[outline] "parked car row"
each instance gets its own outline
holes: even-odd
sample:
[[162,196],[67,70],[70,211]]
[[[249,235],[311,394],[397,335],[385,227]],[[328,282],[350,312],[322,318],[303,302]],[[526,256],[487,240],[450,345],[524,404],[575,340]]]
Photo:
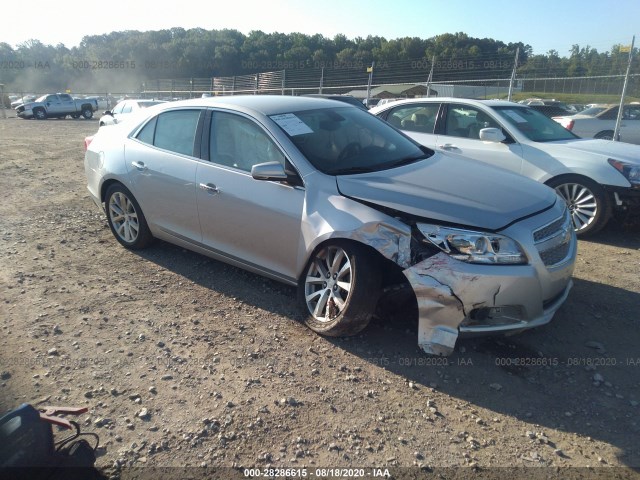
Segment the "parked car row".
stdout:
[[[614,132],[619,110],[619,105],[594,107],[577,114],[566,116],[557,116],[553,118],[567,129],[579,136],[585,138],[596,138],[608,140],[612,140],[614,136]],[[629,143],[640,144],[640,104],[629,104],[624,106],[623,111],[618,140]]]
[[[206,98],[154,105],[129,116],[129,120],[100,130],[86,140],[85,169],[90,197],[104,211],[115,239],[127,249],[147,248],[156,237],[297,287],[300,307],[310,328],[323,335],[352,335],[365,328],[374,312],[383,288],[403,284],[418,302],[418,344],[426,353],[444,355],[451,353],[460,335],[516,332],[548,323],[570,293],[577,245],[570,207],[554,190],[521,174],[524,168],[499,168],[463,155],[478,126],[478,143],[492,143],[505,151],[529,149],[530,142],[554,140],[561,130],[569,140],[576,137],[551,120],[539,131],[535,129],[545,117],[526,107],[513,104],[451,103],[445,100],[393,103],[375,113],[404,129],[408,136],[360,108],[329,99],[259,95]],[[622,173],[607,164],[617,182],[629,186]],[[566,181],[560,184],[573,191],[576,182]],[[433,143],[417,134],[435,136]],[[505,131],[513,141],[504,143]]]

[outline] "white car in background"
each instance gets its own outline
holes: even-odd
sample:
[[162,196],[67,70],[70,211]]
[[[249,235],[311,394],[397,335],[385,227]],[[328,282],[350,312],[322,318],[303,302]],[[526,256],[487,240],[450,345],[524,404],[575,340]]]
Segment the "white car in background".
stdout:
[[404,99],[382,107],[375,107],[369,112],[384,119],[427,147],[476,160],[516,172],[552,187],[564,198],[572,214],[573,224],[578,235],[583,236],[597,232],[610,220],[614,209],[635,210],[640,209],[640,147],[623,143],[591,139],[581,139],[554,121],[529,106],[505,101],[486,101],[457,98]]
[[108,98],[107,97],[99,96],[87,96],[86,99],[95,99],[97,103],[99,111],[100,110],[108,110],[110,106],[110,102]]
[[119,102],[112,110],[105,111],[99,122],[99,126],[111,125],[119,123],[129,115],[149,107],[166,102],[159,100],[137,99],[128,99]]
[[[619,105],[607,108],[593,116],[584,114],[590,112],[582,112],[576,115],[552,117],[564,127],[582,138],[595,138],[607,140],[612,140],[614,135],[615,126],[617,119],[619,109]],[[624,106],[619,138],[619,141],[636,144],[640,144],[640,104],[629,104]]]

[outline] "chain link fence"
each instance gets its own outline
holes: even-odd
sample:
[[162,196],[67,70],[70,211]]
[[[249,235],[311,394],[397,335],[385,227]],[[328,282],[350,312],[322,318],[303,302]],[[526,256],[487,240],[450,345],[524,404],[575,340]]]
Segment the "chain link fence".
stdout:
[[[397,98],[427,96],[447,96],[481,98],[506,98],[510,87],[514,62],[493,56],[478,59],[443,61],[422,59],[380,63],[372,65],[361,62],[335,62],[321,63],[285,62],[281,64],[287,68],[226,77],[161,79],[145,83],[143,92],[148,95],[170,98],[190,98],[207,95],[264,94],[299,95],[313,93],[349,94],[365,99],[370,85],[369,95],[374,98]],[[532,72],[524,68],[516,69],[513,85],[513,92],[550,96],[557,94],[594,95],[620,95],[625,76],[621,65],[604,65],[600,70],[610,70],[604,75],[559,76],[553,73],[554,69],[547,65],[540,66]],[[640,73],[630,74],[627,96],[640,98]],[[268,66],[256,62],[254,67]]]

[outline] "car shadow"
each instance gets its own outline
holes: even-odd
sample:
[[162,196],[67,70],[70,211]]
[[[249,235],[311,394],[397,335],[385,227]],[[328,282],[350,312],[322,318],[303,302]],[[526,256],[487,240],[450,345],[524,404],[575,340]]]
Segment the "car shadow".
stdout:
[[[640,470],[640,451],[636,441],[640,432],[638,417],[640,358],[640,317],[638,313],[639,293],[581,279],[574,279],[574,287],[568,299],[550,324],[515,336],[460,339],[450,357],[433,357],[422,352],[417,345],[417,320],[415,310],[397,311],[386,318],[375,317],[367,329],[353,338],[325,338],[329,342],[370,364],[372,369],[383,368],[413,383],[416,388],[433,388],[445,394],[498,414],[509,416],[541,429],[554,429],[596,439],[617,447],[621,464]],[[158,242],[155,247],[136,252],[141,257],[212,291],[301,323],[302,315],[296,305],[296,289],[163,242]]]
[[640,246],[640,215],[631,217],[618,219],[614,218],[599,232],[591,236],[580,240],[586,242],[604,244],[617,247],[638,249]]

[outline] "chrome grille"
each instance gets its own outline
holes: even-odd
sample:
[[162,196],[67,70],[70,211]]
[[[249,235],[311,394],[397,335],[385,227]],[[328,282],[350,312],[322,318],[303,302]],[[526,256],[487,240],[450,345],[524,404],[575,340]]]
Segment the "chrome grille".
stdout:
[[537,230],[533,234],[535,244],[541,258],[545,266],[549,267],[557,265],[563,262],[569,254],[573,236],[572,231],[573,228],[568,210],[565,210],[562,216]]
[[534,232],[534,242],[537,243],[554,236],[561,228],[566,219],[564,215],[550,224]]
[[570,246],[570,242],[566,242],[555,247],[545,250],[540,253],[541,258],[546,266],[551,266],[556,265],[562,262],[567,256],[569,252]]

